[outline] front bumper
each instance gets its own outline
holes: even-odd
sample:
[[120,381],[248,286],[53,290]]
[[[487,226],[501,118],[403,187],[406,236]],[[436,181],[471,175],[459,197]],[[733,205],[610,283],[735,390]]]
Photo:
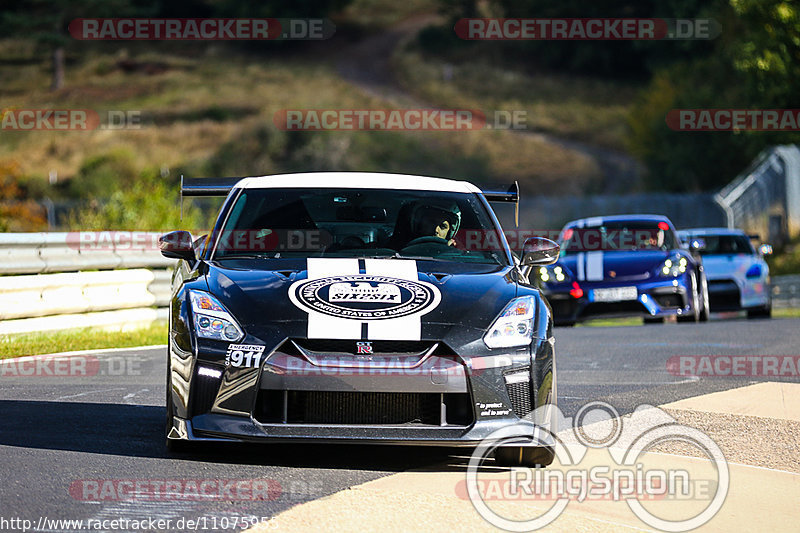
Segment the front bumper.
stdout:
[[710,310],[714,312],[735,311],[750,308],[766,307],[770,302],[770,285],[768,279],[762,278],[749,279],[735,276],[715,276],[708,278],[708,285],[710,305]]
[[285,426],[281,428],[260,426],[237,417],[222,415],[203,415],[189,420],[173,417],[173,430],[168,438],[190,441],[203,442],[277,443],[289,441],[303,443],[373,444],[463,447],[474,447],[497,430],[513,425],[519,428],[521,437],[533,437],[534,442],[541,442],[548,446],[556,446],[549,426],[526,421],[499,419],[491,421],[481,421],[465,431],[443,429],[434,431],[414,428],[402,428],[394,426],[353,426],[338,428],[327,426]]
[[[680,278],[652,281],[648,283],[619,281],[611,283],[605,281],[601,283],[581,282],[580,286],[584,295],[577,299],[570,294],[572,287],[571,283],[545,286],[544,293],[553,310],[553,317],[555,325],[575,322],[596,317],[622,317],[637,316],[657,318],[688,315],[694,313],[691,288],[686,276]],[[616,301],[597,301],[594,296],[594,289],[608,289],[635,286],[637,295],[635,299]]]
[[[461,356],[440,342],[428,342],[425,349],[415,354],[378,354],[360,358],[351,354],[337,353],[327,359],[288,339],[279,344],[265,359],[260,368],[235,368],[223,365],[223,344],[216,349],[213,343],[203,343],[197,357],[178,351],[172,350],[172,366],[180,368],[174,358],[182,356],[186,372],[172,372],[173,427],[167,437],[172,439],[198,441],[277,442],[281,441],[402,444],[417,445],[474,446],[499,428],[514,425],[524,429],[524,436],[534,436],[548,443],[551,419],[547,410],[535,410],[538,406],[555,403],[555,375],[553,361],[553,340],[535,340],[533,347],[496,355]],[[474,351],[462,346],[467,353],[479,351],[476,343]]]

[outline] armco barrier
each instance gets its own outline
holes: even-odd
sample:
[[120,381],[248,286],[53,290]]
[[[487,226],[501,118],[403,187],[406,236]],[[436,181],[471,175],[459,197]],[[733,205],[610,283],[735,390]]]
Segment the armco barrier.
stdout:
[[0,277],[0,320],[24,318],[73,313],[80,313],[153,306],[164,301],[158,303],[156,296],[147,289],[155,278],[154,272],[146,269],[128,269],[91,272],[65,273]]
[[773,307],[778,308],[795,308],[800,307],[800,275],[786,275],[784,276],[776,276],[772,277],[772,289]]
[[25,333],[89,327],[122,330],[144,326],[166,318],[170,292],[170,268],[175,261],[163,257],[155,246],[160,232],[88,232],[84,233],[0,233],[0,334]]
[[[52,233],[42,232],[40,233],[0,233],[0,274],[21,274],[67,272],[128,268],[168,268],[175,262],[164,257],[158,251],[156,244],[159,232],[137,232],[133,238],[130,232],[114,232]],[[84,235],[92,237],[90,241],[83,238]]]

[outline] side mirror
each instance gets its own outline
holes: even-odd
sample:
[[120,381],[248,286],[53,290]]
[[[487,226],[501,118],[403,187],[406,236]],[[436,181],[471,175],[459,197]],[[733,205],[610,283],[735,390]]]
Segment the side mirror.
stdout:
[[533,237],[526,240],[524,244],[521,265],[528,267],[546,266],[557,262],[560,251],[560,246],[555,241],[540,237]]
[[769,244],[763,244],[759,246],[759,251],[762,256],[769,255],[773,254],[773,249],[771,245]]
[[689,245],[689,249],[694,252],[698,252],[706,249],[706,244],[705,239],[697,237],[695,237],[690,240]]
[[191,234],[187,231],[180,230],[171,232],[161,236],[158,240],[158,244],[161,252],[164,257],[176,259],[183,259],[189,261],[194,261],[196,257],[194,251],[192,238]]

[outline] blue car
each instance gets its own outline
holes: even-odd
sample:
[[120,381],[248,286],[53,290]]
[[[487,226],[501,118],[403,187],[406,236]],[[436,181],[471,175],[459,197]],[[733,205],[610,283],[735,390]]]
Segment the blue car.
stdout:
[[709,314],[708,289],[699,248],[683,247],[672,223],[667,217],[658,215],[620,215],[614,216],[584,218],[567,223],[560,234],[561,251],[558,261],[553,265],[539,268],[537,275],[543,291],[552,307],[555,325],[571,326],[582,320],[599,317],[642,316],[645,323],[662,323],[666,317],[674,316],[681,322],[707,321]]

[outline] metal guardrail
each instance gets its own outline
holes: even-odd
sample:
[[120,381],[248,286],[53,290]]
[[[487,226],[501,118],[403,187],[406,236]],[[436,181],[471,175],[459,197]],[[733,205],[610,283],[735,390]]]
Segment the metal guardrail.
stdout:
[[159,232],[78,232],[72,233],[0,233],[0,334],[25,333],[89,327],[100,328],[127,329],[143,326],[166,318],[170,292],[171,267],[175,261],[162,257],[156,245]]
[[785,275],[783,276],[776,276],[772,277],[772,297],[773,307],[778,308],[795,308],[800,307],[800,275]]
[[800,234],[800,147],[793,145],[771,147],[761,152],[748,169],[741,174],[714,196],[715,200],[726,213],[727,227],[744,229],[751,233],[758,233],[765,239],[776,245],[782,245],[789,239]]
[[[127,269],[90,272],[11,276],[0,278],[0,320],[4,320],[61,314],[111,310],[164,305],[168,303],[169,293],[155,294],[148,289],[157,276],[154,272],[146,269]],[[168,275],[168,271],[160,271],[159,276]]]
[[0,274],[20,274],[66,272],[128,268],[166,268],[174,264],[174,260],[167,259],[160,254],[156,245],[159,232],[64,232],[56,233],[40,232],[38,233],[0,233]]

